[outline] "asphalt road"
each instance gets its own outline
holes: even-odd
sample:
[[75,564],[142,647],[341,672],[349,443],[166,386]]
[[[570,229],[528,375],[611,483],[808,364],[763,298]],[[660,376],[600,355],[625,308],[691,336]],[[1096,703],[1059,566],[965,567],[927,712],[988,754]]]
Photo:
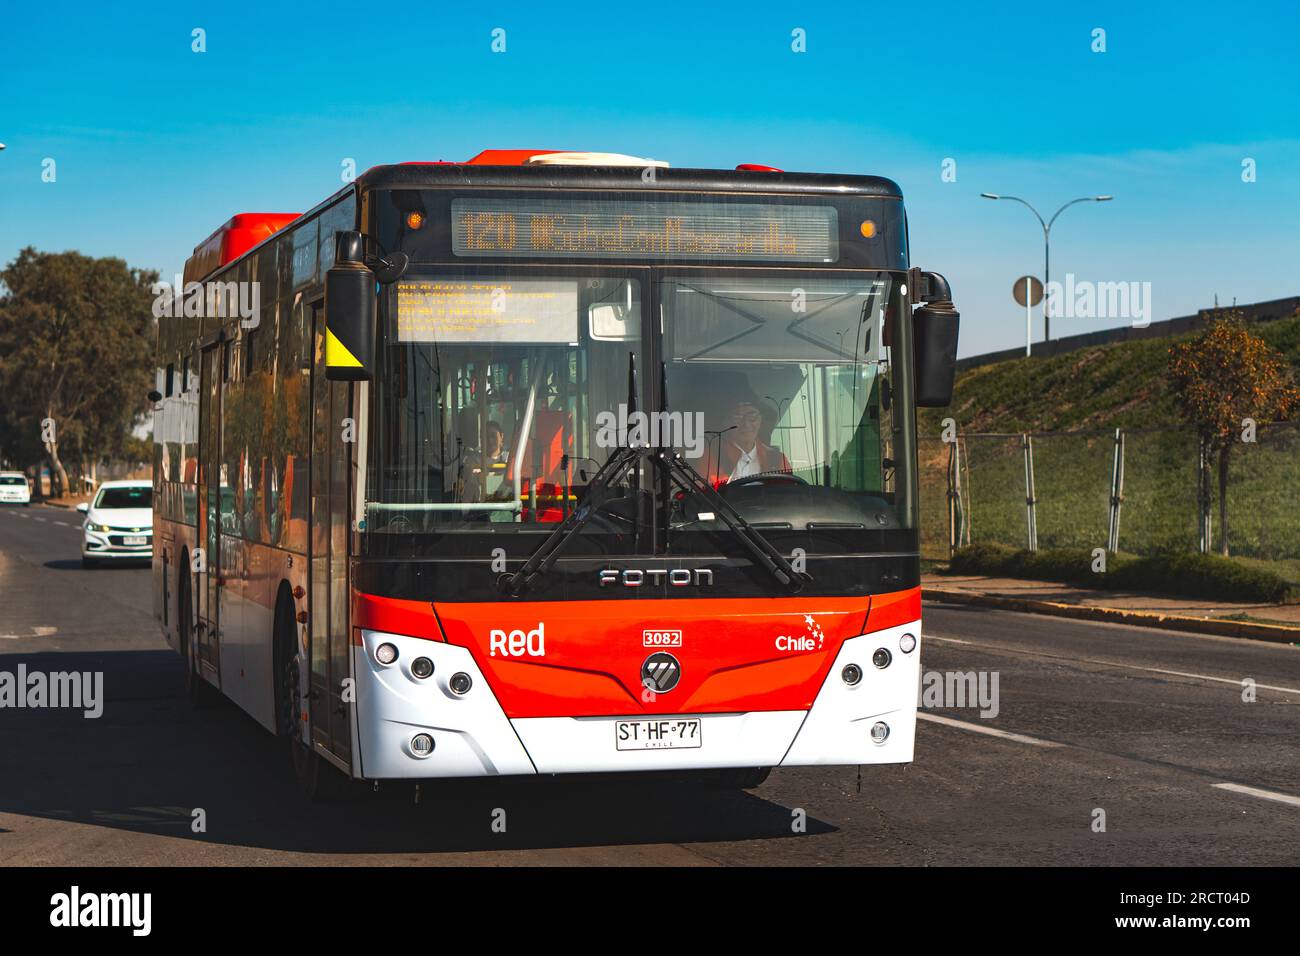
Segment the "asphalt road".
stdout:
[[[72,711],[0,709],[0,864],[120,865],[345,864],[909,864],[1295,865],[1300,857],[1300,648],[961,607],[926,605],[923,670],[997,674],[998,714],[984,720],[977,706],[925,708],[914,763],[905,767],[862,768],[859,792],[857,768],[778,770],[753,793],[711,793],[627,784],[542,780],[426,785],[417,804],[411,786],[358,793],[335,805],[313,806],[300,801],[283,757],[268,734],[231,705],[192,711],[182,696],[180,662],[156,634],[147,568],[81,570],[78,514],[34,505],[0,510],[0,669],[103,670],[106,701],[103,716],[91,721]],[[1255,683],[1254,702],[1243,701],[1243,679]],[[196,810],[207,826],[194,832]]]

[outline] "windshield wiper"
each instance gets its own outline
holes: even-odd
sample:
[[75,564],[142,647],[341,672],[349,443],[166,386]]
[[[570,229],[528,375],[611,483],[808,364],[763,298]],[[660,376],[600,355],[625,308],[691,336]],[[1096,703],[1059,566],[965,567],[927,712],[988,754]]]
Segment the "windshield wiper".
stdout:
[[684,491],[700,495],[713,509],[714,515],[728,525],[750,552],[757,564],[765,569],[781,584],[796,592],[811,578],[808,574],[795,571],[785,556],[743,518],[707,480],[677,452],[667,451],[656,455],[671,477]]
[[536,579],[549,571],[564,548],[614,494],[615,481],[647,457],[653,457],[683,491],[701,496],[713,509],[715,516],[728,526],[750,553],[755,564],[763,568],[781,585],[796,593],[811,576],[795,571],[786,557],[744,519],[680,454],[670,451],[656,452],[648,447],[619,447],[593,476],[588,485],[588,493],[582,504],[555,528],[517,571],[502,575],[498,580],[498,588],[504,593],[517,597]]
[[[669,450],[656,455],[669,479],[662,484],[665,549],[670,535],[671,520],[669,510],[669,483],[674,480],[685,492],[698,494],[713,507],[715,516],[720,516],[750,552],[757,564],[767,570],[779,583],[795,592],[801,590],[804,582],[812,580],[808,574],[796,572],[787,559],[764,537],[746,521],[680,453]],[[661,400],[664,410],[668,409],[668,374],[666,361],[660,363]]]
[[[653,457],[668,477],[661,490],[665,506],[665,522],[667,518],[668,483],[675,482],[684,492],[698,494],[713,507],[715,513],[735,534],[751,554],[756,564],[764,569],[782,585],[797,593],[811,576],[796,572],[787,559],[731,506],[694,467],[675,451],[656,451],[644,446],[622,446],[617,449],[596,472],[588,484],[588,493],[582,504],[559,524],[516,572],[504,574],[498,579],[498,589],[512,596],[518,596],[537,578],[547,573],[558,558],[561,551],[614,494],[614,479],[623,475],[635,464],[637,473],[633,480],[633,491],[640,491],[640,463],[644,458]],[[636,391],[635,358],[629,353],[628,386],[629,411],[636,409]],[[666,402],[666,366],[661,365],[661,384]]]
[[498,588],[504,593],[518,596],[536,578],[546,573],[558,558],[560,552],[614,494],[615,478],[626,474],[628,466],[639,465],[641,458],[649,452],[647,448],[623,446],[617,449],[596,472],[588,483],[588,492],[582,504],[566,517],[544,540],[518,571],[502,575],[498,580]]
[[[571,513],[552,531],[518,571],[502,575],[498,580],[498,589],[515,597],[528,587],[534,579],[548,572],[558,558],[560,552],[572,538],[600,509],[613,494],[613,479],[626,473],[626,469],[633,464],[637,464],[637,473],[633,481],[633,492],[639,490],[639,464],[648,449],[641,447],[620,446],[596,472],[588,483],[588,493],[582,504]],[[628,387],[627,406],[630,413],[636,410],[637,394],[636,366],[634,353],[628,352]],[[634,528],[639,532],[639,520]]]

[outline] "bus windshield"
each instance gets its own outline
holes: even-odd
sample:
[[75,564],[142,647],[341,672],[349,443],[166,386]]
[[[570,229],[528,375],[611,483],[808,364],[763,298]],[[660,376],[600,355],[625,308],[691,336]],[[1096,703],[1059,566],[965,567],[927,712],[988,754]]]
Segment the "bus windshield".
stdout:
[[[734,270],[641,269],[577,271],[560,267],[505,270],[486,266],[404,276],[387,294],[363,528],[374,533],[549,531],[580,507],[592,479],[617,449],[637,445],[673,449],[754,527],[804,531],[913,528],[910,390],[895,353],[905,310],[898,282],[890,273]],[[646,464],[611,477],[618,491],[582,533],[634,532],[650,520],[669,533],[725,529],[703,496],[681,491],[663,496]],[[645,310],[661,320],[643,324],[643,298],[653,295]]]
[[[698,415],[706,439],[702,447],[680,449],[686,460],[754,526],[805,531],[832,528],[894,529],[913,525],[907,453],[912,424],[894,353],[903,308],[898,283],[887,273],[850,275],[842,277],[762,276],[737,272],[732,274],[668,275],[657,288],[663,314],[668,405]],[[678,504],[672,525],[686,530],[717,527],[707,503],[687,500]]]

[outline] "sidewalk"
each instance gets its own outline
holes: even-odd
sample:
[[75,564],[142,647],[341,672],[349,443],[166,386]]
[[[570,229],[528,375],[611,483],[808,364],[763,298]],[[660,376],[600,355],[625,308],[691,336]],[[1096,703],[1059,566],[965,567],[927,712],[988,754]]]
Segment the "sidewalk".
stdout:
[[966,575],[927,574],[922,577],[923,598],[1088,619],[1300,644],[1300,606],[1212,601],[1128,592],[1112,592],[1083,589],[1059,583]]
[[48,497],[41,499],[37,499],[33,498],[32,503],[53,507],[68,509],[75,509],[80,503],[89,501],[92,495],[85,495],[83,496],[68,496],[57,498],[52,498]]

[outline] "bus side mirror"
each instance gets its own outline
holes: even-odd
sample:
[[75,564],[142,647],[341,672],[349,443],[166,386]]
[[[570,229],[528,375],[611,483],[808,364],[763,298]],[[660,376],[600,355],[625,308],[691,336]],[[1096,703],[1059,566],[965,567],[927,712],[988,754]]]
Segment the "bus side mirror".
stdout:
[[950,404],[953,393],[960,317],[950,301],[945,299],[925,303],[913,311],[913,340],[915,352],[915,402],[918,407],[944,407]]
[[377,299],[375,274],[365,265],[362,234],[354,231],[337,232],[335,265],[327,271],[325,282],[326,339],[325,344],[326,378],[333,381],[367,381],[373,378],[374,371]]

